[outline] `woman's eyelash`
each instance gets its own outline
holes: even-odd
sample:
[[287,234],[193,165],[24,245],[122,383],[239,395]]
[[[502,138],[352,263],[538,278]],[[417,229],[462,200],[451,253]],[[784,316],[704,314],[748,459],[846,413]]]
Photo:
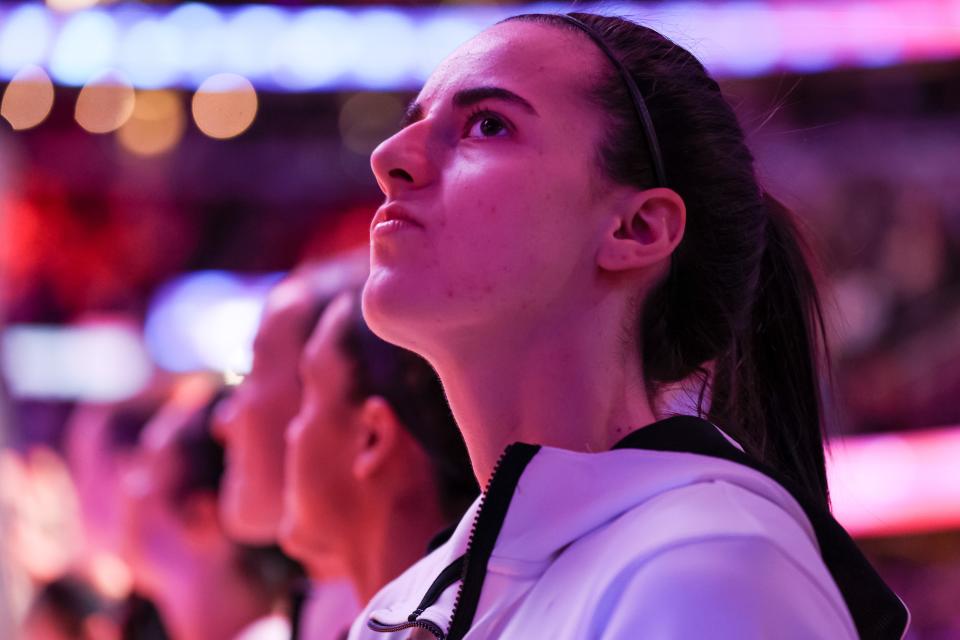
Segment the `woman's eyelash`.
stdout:
[[490,118],[496,120],[504,129],[511,130],[512,127],[508,121],[498,114],[486,108],[479,107],[472,110],[465,119],[464,134],[468,132],[476,122],[484,118]]

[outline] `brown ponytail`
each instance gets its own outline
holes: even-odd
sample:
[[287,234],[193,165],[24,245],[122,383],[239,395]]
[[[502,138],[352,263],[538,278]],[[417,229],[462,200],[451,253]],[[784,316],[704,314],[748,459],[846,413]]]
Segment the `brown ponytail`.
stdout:
[[750,313],[750,320],[725,354],[717,359],[712,382],[712,399],[708,415],[716,424],[728,425],[748,450],[765,462],[783,471],[819,502],[826,502],[828,494],[824,457],[819,373],[822,365],[818,356],[826,345],[823,319],[815,281],[808,266],[808,252],[791,211],[769,194],[762,194],[767,213],[766,244],[760,264],[759,278]]

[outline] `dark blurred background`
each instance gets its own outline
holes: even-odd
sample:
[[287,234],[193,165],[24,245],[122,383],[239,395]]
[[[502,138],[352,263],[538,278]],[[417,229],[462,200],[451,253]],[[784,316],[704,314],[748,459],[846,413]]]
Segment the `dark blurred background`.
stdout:
[[[0,491],[4,516],[4,605],[20,616],[38,585],[82,564],[106,597],[120,598],[127,587],[122,561],[92,545],[67,435],[76,408],[128,402],[181,376],[204,371],[236,380],[249,364],[249,344],[266,287],[295,264],[361,245],[380,195],[368,166],[369,152],[394,130],[404,107],[434,64],[459,43],[499,18],[531,8],[466,2],[324,5],[291,2],[254,6],[231,0],[211,3],[96,4],[95,0],[52,0],[47,4],[0,3],[0,309],[5,396]],[[831,468],[835,509],[913,611],[912,639],[960,638],[960,409],[960,0],[772,1],[603,5],[603,11],[632,15],[698,52],[718,77],[749,135],[768,189],[801,213],[821,261],[834,367],[829,413],[834,455]]]

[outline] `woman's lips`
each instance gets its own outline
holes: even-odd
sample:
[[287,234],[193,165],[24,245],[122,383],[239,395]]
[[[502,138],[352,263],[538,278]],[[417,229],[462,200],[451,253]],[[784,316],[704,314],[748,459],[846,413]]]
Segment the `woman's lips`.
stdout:
[[390,204],[381,207],[375,215],[371,225],[371,232],[379,234],[388,233],[410,228],[418,228],[422,229],[423,225],[411,214],[404,208],[395,204]]
[[409,221],[399,219],[390,219],[376,224],[373,229],[373,234],[380,235],[397,232],[406,229],[415,229],[418,227]]

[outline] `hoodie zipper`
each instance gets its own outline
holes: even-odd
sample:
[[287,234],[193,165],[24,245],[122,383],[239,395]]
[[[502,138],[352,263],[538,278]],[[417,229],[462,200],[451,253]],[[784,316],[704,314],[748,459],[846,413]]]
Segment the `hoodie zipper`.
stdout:
[[[418,606],[403,624],[388,625],[371,618],[366,625],[373,631],[392,632],[418,627],[428,630],[438,640],[460,640],[469,630],[474,618],[489,560],[504,520],[516,486],[527,465],[539,450],[541,446],[522,443],[514,443],[507,446],[498,459],[481,497],[473,522],[465,553],[446,567],[434,581]],[[427,619],[419,617],[429,606],[433,605],[443,592],[459,579],[460,583],[452,612],[449,631],[445,633],[439,625]]]
[[426,619],[419,621],[419,616],[430,606],[435,603],[443,591],[459,579],[462,574],[466,556],[461,555],[442,571],[430,586],[417,608],[408,617],[407,622],[394,625],[388,625],[374,619],[368,621],[368,627],[376,631],[388,632],[397,631],[413,627],[420,627],[428,630],[439,640],[444,640],[445,634],[440,626]]
[[518,482],[526,467],[540,449],[540,446],[523,443],[514,443],[507,446],[496,463],[478,507],[466,549],[463,573],[454,604],[446,640],[461,640],[470,629],[475,615],[487,569],[487,565],[497,540]]

